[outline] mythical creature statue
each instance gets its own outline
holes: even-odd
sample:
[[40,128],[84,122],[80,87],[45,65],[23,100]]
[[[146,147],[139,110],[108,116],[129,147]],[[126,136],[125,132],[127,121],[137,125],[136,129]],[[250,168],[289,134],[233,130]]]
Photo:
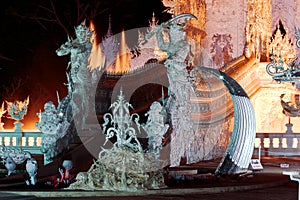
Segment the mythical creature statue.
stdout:
[[[272,49],[272,51],[270,57],[271,61],[270,62],[266,67],[266,71],[273,79],[274,80],[280,83],[281,82],[288,82],[295,83],[300,86],[300,63],[298,62],[299,63],[296,62],[298,58],[296,58],[287,64],[284,63],[282,58],[280,54],[278,57],[278,60],[276,60],[275,56]],[[300,30],[295,27],[296,46],[300,49]]]
[[36,123],[36,127],[44,134],[42,140],[42,142],[41,151],[45,154],[46,160],[50,161],[54,158],[65,149],[69,148],[68,147],[68,144],[71,137],[68,130],[70,126],[70,123],[68,122],[66,117],[65,117],[63,112],[57,112],[57,110],[53,102],[50,101],[44,104],[44,112],[40,113],[37,113],[37,115],[41,116],[40,120],[41,121]]
[[2,161],[8,172],[8,176],[12,175],[12,173],[15,173],[15,169],[17,164],[21,164],[25,162],[26,160],[31,158],[31,154],[29,152],[21,150],[21,149],[10,148],[1,146],[0,149],[0,155],[2,159]]
[[76,38],[74,39],[68,36],[68,41],[61,46],[56,52],[58,56],[63,56],[69,54],[71,54],[67,69],[69,70],[69,74],[72,87],[72,108],[73,116],[80,115],[80,120],[82,123],[82,128],[84,128],[87,116],[89,109],[89,90],[91,83],[91,74],[87,68],[88,64],[88,58],[91,52],[92,47],[92,43],[91,39],[93,32],[89,28],[85,26],[85,21],[79,25],[75,28]]
[[10,102],[6,101],[7,107],[7,113],[8,113],[10,117],[8,117],[17,121],[14,124],[16,128],[15,131],[17,132],[21,132],[21,129],[22,123],[19,121],[23,119],[27,112],[27,108],[29,103],[29,96],[23,101],[18,101]]
[[7,176],[11,176],[12,174],[16,173],[16,164],[12,158],[11,157],[7,157],[4,161],[3,159],[3,163],[6,168],[8,172]]
[[[187,138],[193,137],[195,131],[192,127],[191,117],[190,96],[194,93],[193,86],[193,80],[188,70],[191,64],[193,55],[191,51],[190,45],[187,40],[186,33],[184,29],[187,25],[188,20],[192,18],[197,18],[191,14],[181,14],[176,16],[168,21],[156,26],[154,30],[145,36],[145,40],[152,37],[152,35],[156,34],[158,46],[162,51],[166,52],[168,56],[164,63],[164,64],[167,69],[167,74],[169,82],[169,102],[174,102],[169,104],[169,111],[171,115],[172,121],[171,150],[170,161],[172,166],[178,166],[182,157],[186,156],[186,152],[188,151],[189,142]],[[190,161],[189,157],[187,157],[188,164]]]
[[172,93],[174,93],[179,104],[184,104],[188,99],[189,90],[192,88],[188,80],[188,74],[187,67],[191,64],[188,58],[193,56],[190,50],[190,45],[187,41],[186,34],[184,30],[187,24],[187,21],[192,18],[197,18],[190,14],[183,14],[177,16],[166,22],[156,26],[156,27],[150,34],[146,35],[145,39],[152,37],[153,34],[156,34],[158,46],[161,50],[166,52],[168,56],[164,63],[167,69],[167,73],[169,81],[169,88]]
[[269,75],[271,75],[274,80],[280,82],[299,82],[300,76],[300,67],[299,69],[300,64],[298,63],[299,64],[296,63],[297,59],[297,57],[286,65],[285,64],[282,59],[280,54],[278,57],[278,59],[277,61],[272,51],[270,58],[271,59],[270,63],[266,66],[266,70]]
[[37,159],[31,158],[27,160],[26,165],[26,171],[29,177],[29,179],[25,181],[27,185],[36,185],[37,181],[37,176],[38,164],[36,160]]
[[290,117],[300,117],[300,102],[285,102],[283,99],[283,97],[286,95],[284,94],[283,94],[280,96],[281,100],[281,105],[283,109],[283,113],[286,115]]
[[15,119],[13,120],[19,121],[23,119],[27,112],[27,108],[29,103],[29,95],[24,101],[20,101],[10,102],[6,101],[7,105],[7,111],[10,116],[10,118]]
[[158,159],[160,155],[160,151],[162,148],[162,140],[165,134],[169,127],[169,126],[166,122],[166,114],[167,114],[164,108],[159,102],[156,101],[150,106],[150,110],[144,115],[148,116],[146,124],[142,126],[145,131],[147,132],[148,138],[148,152],[150,152],[154,153],[156,158]]
[[42,112],[37,113],[38,116],[40,116],[40,122],[37,122],[35,126],[45,134],[56,134],[58,127],[58,123],[62,120],[60,119],[61,117],[56,112],[56,108],[53,102],[52,101],[48,101],[50,102],[45,103],[44,108],[44,112],[40,113]]

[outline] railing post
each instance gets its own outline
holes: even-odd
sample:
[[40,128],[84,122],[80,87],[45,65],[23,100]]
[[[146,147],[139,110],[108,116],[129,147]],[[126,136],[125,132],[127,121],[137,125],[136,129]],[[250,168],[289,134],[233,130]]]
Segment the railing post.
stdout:
[[291,137],[287,137],[287,147],[288,149],[292,149],[293,142],[293,138]]
[[260,162],[261,158],[261,143],[258,148],[258,159]]
[[25,137],[24,147],[27,147],[28,145],[28,137],[25,136],[24,139]]
[[270,140],[269,146],[270,144],[269,149],[274,149],[273,143],[273,139],[275,138],[269,136],[269,142]]

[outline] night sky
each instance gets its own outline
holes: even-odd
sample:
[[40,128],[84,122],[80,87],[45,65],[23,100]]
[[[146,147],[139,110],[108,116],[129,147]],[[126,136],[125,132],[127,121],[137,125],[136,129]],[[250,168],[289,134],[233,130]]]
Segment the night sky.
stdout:
[[[28,113],[25,117],[25,121],[33,118],[37,119],[35,115],[39,110],[43,108],[44,103],[51,100],[56,103],[56,90],[58,90],[61,97],[66,96],[67,90],[63,83],[67,82],[65,72],[69,56],[58,57],[54,51],[67,40],[67,33],[74,37],[74,27],[84,19],[88,21],[93,20],[97,30],[98,37],[102,38],[107,31],[108,23],[108,16],[111,15],[113,33],[116,34],[124,30],[147,26],[152,16],[152,12],[155,12],[157,19],[161,22],[167,20],[170,16],[162,11],[166,9],[159,0],[51,0],[1,0],[0,5],[0,71],[0,104],[4,100],[12,101],[25,99],[29,94],[30,98],[30,105]],[[57,15],[50,13],[53,4]],[[64,28],[57,22],[57,18],[63,24]]]

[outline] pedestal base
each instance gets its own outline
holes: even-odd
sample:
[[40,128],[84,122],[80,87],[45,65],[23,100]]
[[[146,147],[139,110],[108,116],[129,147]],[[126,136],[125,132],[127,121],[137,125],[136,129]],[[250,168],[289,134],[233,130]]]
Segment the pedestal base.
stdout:
[[14,122],[15,130],[15,132],[22,132],[21,128],[23,125],[23,123],[19,122]]
[[287,134],[292,134],[293,133],[292,128],[293,124],[289,123],[285,124],[287,128],[286,133]]

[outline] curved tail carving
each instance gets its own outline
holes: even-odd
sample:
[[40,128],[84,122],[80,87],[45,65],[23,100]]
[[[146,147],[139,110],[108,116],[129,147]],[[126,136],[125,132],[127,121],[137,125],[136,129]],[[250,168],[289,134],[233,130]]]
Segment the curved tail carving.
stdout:
[[196,67],[196,69],[204,70],[209,72],[224,82],[231,95],[234,107],[234,127],[231,138],[230,143],[215,173],[221,175],[227,175],[241,173],[248,169],[251,158],[253,152],[256,133],[255,114],[250,100],[248,96],[244,90],[236,81],[226,74],[215,69],[200,67]]

